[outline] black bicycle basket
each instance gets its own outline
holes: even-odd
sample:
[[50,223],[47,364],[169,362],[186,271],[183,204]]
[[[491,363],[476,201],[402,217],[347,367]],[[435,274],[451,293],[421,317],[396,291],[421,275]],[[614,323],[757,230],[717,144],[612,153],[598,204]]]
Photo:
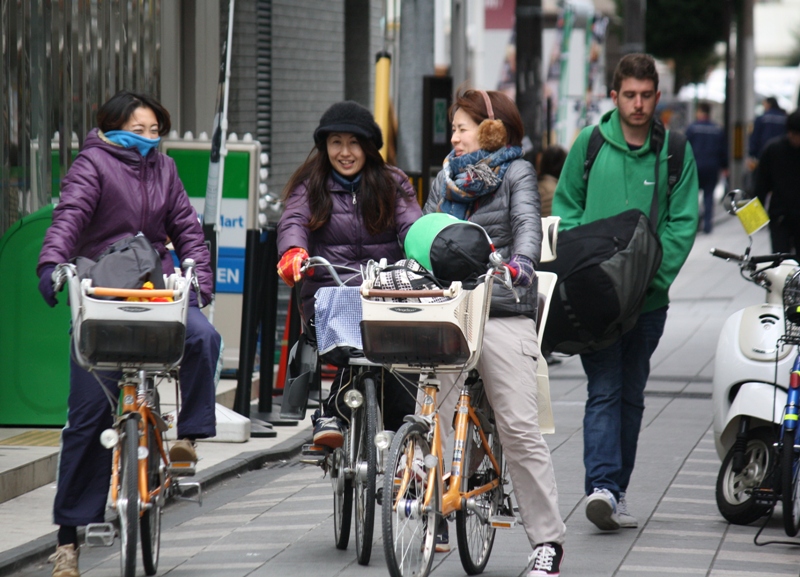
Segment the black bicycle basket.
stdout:
[[800,345],[800,270],[788,278],[784,286],[783,294],[784,310],[785,332],[783,337],[783,341],[788,344]]

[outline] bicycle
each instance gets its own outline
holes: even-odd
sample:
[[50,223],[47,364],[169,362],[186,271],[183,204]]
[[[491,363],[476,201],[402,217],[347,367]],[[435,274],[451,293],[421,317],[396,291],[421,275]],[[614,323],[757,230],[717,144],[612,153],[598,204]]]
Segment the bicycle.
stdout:
[[[800,438],[798,438],[798,415],[800,415],[800,350],[799,348],[791,370],[779,440],[777,445],[780,471],[780,481],[784,531],[788,536],[795,537],[800,529]],[[781,341],[788,345],[800,345],[800,270],[788,278],[783,289],[785,331]]]
[[[197,489],[196,501],[201,504],[200,483],[178,482],[177,477],[195,475],[194,463],[170,462],[164,436],[170,426],[161,414],[157,382],[166,379],[174,380],[178,399],[178,369],[183,353],[189,294],[192,286],[198,291],[194,260],[188,259],[183,262],[184,274],[175,273],[165,278],[166,289],[154,290],[93,287],[90,279],[80,279],[74,264],[60,264],[53,272],[53,281],[56,292],[66,283],[68,287],[72,324],[71,354],[81,367],[91,372],[98,370],[119,371],[119,399],[109,396],[109,404],[115,409],[114,426],[101,434],[101,445],[113,451],[108,507],[116,514],[115,522],[88,524],[84,538],[88,546],[112,546],[117,532],[121,542],[121,570],[123,577],[134,577],[136,568],[137,528],[140,532],[143,565],[147,576],[157,573],[160,551],[162,511],[168,497],[190,489]],[[100,376],[96,375],[102,390],[108,394]]]
[[[489,560],[497,528],[512,528],[516,523],[510,497],[505,491],[507,474],[491,408],[486,400],[481,380],[474,368],[478,363],[494,278],[501,271],[504,285],[511,289],[511,279],[498,254],[493,254],[490,267],[475,288],[467,291],[460,282],[438,291],[389,291],[372,289],[374,271],[362,286],[362,333],[366,358],[396,369],[427,373],[419,387],[423,390],[421,414],[406,417],[406,422],[393,437],[385,470],[382,506],[382,528],[385,556],[391,577],[426,577],[432,565],[436,530],[440,519],[455,514],[459,556],[465,571],[472,576],[481,573]],[[450,473],[445,475],[443,439],[437,402],[439,383],[434,373],[469,373],[456,404],[454,453]],[[405,306],[376,299],[400,298],[415,299]],[[553,284],[549,278],[544,313],[547,309]]]
[[[342,385],[338,392],[351,412],[350,418],[344,418],[345,425],[343,446],[335,449],[310,444],[303,447],[301,461],[318,465],[331,477],[334,499],[334,536],[336,548],[343,550],[348,548],[354,506],[357,562],[362,565],[367,565],[371,557],[373,539],[377,486],[377,477],[384,472],[374,440],[377,434],[383,431],[383,422],[378,402],[378,382],[372,370],[379,366],[358,355],[359,343],[352,337],[346,340],[354,345],[348,356],[348,365],[351,370],[351,381]],[[346,287],[335,269],[347,269],[330,263],[322,257],[310,257],[303,266],[303,272],[313,267],[325,267],[336,283],[336,287],[322,287],[317,292],[317,303],[325,302],[328,297],[334,300],[338,297],[346,298],[347,291],[358,293],[358,287]],[[316,321],[317,343],[327,328],[318,314]],[[361,273],[348,268],[350,272]]]

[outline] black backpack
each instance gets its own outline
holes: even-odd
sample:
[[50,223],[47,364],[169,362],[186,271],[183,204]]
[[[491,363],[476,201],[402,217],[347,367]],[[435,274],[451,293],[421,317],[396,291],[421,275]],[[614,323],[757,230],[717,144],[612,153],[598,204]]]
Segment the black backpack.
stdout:
[[[658,209],[658,171],[656,169],[654,191],[649,218],[637,208],[558,233],[558,259],[541,265],[540,269],[558,274],[558,279],[552,299],[542,348],[547,352],[554,351],[566,354],[579,354],[597,351],[609,346],[636,324],[645,300],[647,290],[661,263],[662,249],[656,232]],[[686,139],[681,133],[670,132],[668,146],[668,197],[681,175]],[[590,169],[605,140],[595,126],[588,143],[584,179],[588,179]],[[651,136],[651,149],[659,156],[665,140],[665,128],[655,120]]]

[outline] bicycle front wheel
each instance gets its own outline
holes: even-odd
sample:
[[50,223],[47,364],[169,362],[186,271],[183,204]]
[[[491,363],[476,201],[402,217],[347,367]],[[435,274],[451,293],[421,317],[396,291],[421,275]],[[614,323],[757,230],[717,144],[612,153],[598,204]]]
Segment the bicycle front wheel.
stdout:
[[456,526],[458,550],[462,565],[467,574],[474,575],[482,573],[487,563],[493,546],[496,531],[491,525],[490,518],[498,513],[503,501],[504,491],[502,481],[502,450],[496,431],[484,431],[491,451],[501,469],[500,474],[495,469],[482,443],[479,430],[473,422],[469,422],[464,452],[461,491],[466,493],[498,480],[498,485],[492,489],[467,500],[460,510],[456,511]]
[[372,377],[368,376],[363,380],[365,397],[363,408],[359,409],[359,421],[355,465],[356,543],[357,559],[359,564],[368,565],[371,555],[374,525],[377,466],[377,450],[374,441],[377,430],[378,411],[375,382]]
[[150,495],[149,506],[142,515],[140,528],[142,543],[142,558],[146,575],[151,576],[156,574],[158,566],[160,547],[162,508],[165,499],[162,470],[162,461],[153,423],[148,423],[146,428],[148,437],[147,478],[147,489]]
[[139,414],[133,414],[124,420],[122,434],[119,447],[120,452],[119,467],[119,495],[116,505],[119,518],[119,531],[121,543],[121,553],[120,560],[122,577],[134,577],[136,566],[137,538],[137,527],[139,519],[138,459],[139,437]]
[[[346,550],[349,540],[352,515],[353,493],[352,480],[347,477],[345,470],[345,452],[343,448],[336,448],[331,455],[331,478],[334,500],[334,533],[336,549]],[[349,432],[345,432],[344,447],[349,446]]]
[[791,537],[796,536],[800,527],[800,484],[798,484],[798,466],[796,453],[794,448],[797,430],[785,430],[783,438],[781,461],[781,490],[783,510],[783,521],[786,534]]
[[[423,459],[432,452],[427,439],[428,429],[422,423],[410,422],[404,424],[394,436],[385,472],[382,505],[382,532],[385,556],[390,575],[394,577],[427,577],[433,560],[435,531],[437,526],[441,487],[437,480],[436,468],[426,471]],[[430,491],[430,500],[426,503],[426,496]]]

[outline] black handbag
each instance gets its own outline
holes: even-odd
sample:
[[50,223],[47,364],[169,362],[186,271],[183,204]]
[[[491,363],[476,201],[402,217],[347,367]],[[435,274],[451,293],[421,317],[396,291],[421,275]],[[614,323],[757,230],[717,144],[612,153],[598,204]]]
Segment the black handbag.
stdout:
[[76,257],[75,262],[78,276],[82,279],[89,278],[94,286],[111,288],[132,289],[139,289],[148,281],[152,283],[154,289],[161,289],[165,288],[162,269],[161,257],[145,236],[140,233],[134,236],[126,237],[114,243],[99,256],[96,261],[85,257]]

